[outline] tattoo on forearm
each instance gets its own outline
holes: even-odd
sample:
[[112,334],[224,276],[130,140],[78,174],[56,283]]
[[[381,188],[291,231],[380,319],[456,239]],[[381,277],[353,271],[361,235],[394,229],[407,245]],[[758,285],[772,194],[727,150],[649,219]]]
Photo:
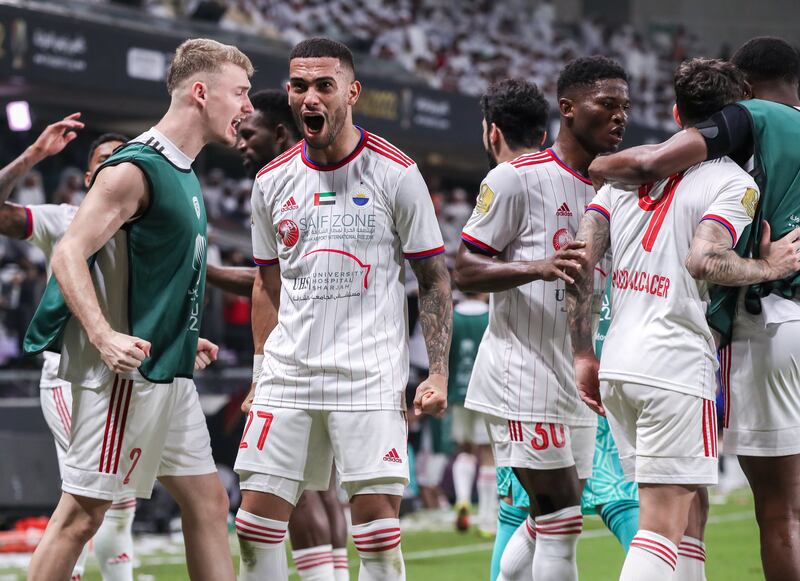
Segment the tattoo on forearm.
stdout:
[[593,212],[587,212],[583,218],[575,238],[586,242],[585,252],[587,256],[587,260],[581,276],[577,277],[574,285],[567,285],[566,289],[567,293],[566,299],[568,314],[568,322],[574,353],[580,353],[593,352],[592,319],[592,300],[594,289],[594,269],[596,265],[603,256],[610,245],[610,226],[607,219],[597,215]]
[[25,175],[31,169],[24,156],[20,156],[5,167],[0,170],[0,203],[6,201],[11,194],[19,179]]
[[725,228],[713,221],[705,220],[699,224],[696,230],[686,265],[689,271],[710,283],[727,286],[743,286],[769,280],[770,274],[767,263],[761,260],[742,258],[730,247],[730,235]]
[[419,300],[420,322],[427,349],[429,360],[429,373],[447,375],[448,371],[448,360],[452,329],[452,314],[453,308],[450,278],[443,255],[439,255],[428,259],[413,261],[412,268],[418,280],[419,286]]

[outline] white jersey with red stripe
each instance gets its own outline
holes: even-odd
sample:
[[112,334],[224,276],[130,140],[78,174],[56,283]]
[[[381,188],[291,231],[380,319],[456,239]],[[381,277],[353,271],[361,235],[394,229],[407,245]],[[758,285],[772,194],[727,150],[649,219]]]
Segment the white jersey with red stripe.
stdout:
[[[565,283],[538,281],[491,294],[489,323],[478,351],[464,407],[506,419],[572,425],[596,425],[596,418],[579,398],[575,384],[565,302]],[[591,182],[564,164],[551,149],[542,152],[527,154],[497,166],[484,178],[474,212],[462,232],[462,240],[473,250],[508,261],[536,261],[550,257],[576,234],[584,209],[595,194]],[[603,289],[605,267],[601,263],[596,274],[598,292]]]
[[684,266],[696,228],[702,220],[713,220],[725,227],[731,235],[731,246],[735,246],[744,229],[751,224],[759,196],[758,188],[753,179],[728,157],[699,164],[666,180],[640,187],[638,193],[606,186],[600,190],[588,209],[610,218],[610,235],[613,260],[612,289],[613,319],[602,350],[600,378],[658,387],[709,399],[713,398],[716,390],[716,347],[704,315],[709,299],[707,282],[693,279]]
[[445,251],[429,191],[414,161],[380,137],[360,129],[362,138],[354,151],[337,165],[321,166],[308,159],[303,140],[262,169],[255,180],[252,200],[254,261],[259,265],[280,267],[282,284],[278,323],[265,342],[263,371],[256,393],[255,403],[288,408],[349,411],[405,409],[404,391],[408,375],[408,330],[404,284],[404,259],[424,259]]
[[[24,208],[27,220],[24,240],[29,242],[41,250],[44,254],[48,279],[51,275],[50,261],[54,247],[66,231],[79,207],[67,204],[43,204],[27,206]],[[43,352],[44,361],[40,381],[40,388],[45,389],[68,385],[68,382],[58,378],[60,355],[52,352]]]

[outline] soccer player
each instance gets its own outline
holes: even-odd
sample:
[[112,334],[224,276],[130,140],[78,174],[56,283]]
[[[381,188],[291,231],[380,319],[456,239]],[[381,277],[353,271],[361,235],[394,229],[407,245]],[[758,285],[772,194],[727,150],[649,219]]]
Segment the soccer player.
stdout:
[[488,433],[482,415],[463,407],[478,348],[488,323],[488,293],[465,293],[465,299],[455,306],[453,317],[453,336],[449,358],[448,406],[452,417],[452,438],[460,447],[452,466],[453,480],[456,498],[456,529],[462,532],[468,530],[473,485],[477,474],[478,509],[478,527],[480,534],[491,535],[494,531],[494,523],[497,507],[496,476]]
[[202,191],[190,164],[209,141],[234,146],[238,122],[252,111],[248,96],[253,65],[237,48],[204,39],[192,39],[177,48],[167,78],[171,107],[157,125],[116,151],[97,171],[94,181],[66,233],[55,248],[51,264],[57,283],[51,280],[25,339],[26,352],[39,352],[62,338],[60,377],[72,383],[73,401],[71,435],[64,466],[61,500],[32,559],[28,575],[31,580],[66,579],[83,546],[94,535],[113,499],[123,494],[149,498],[156,476],[180,505],[189,574],[192,579],[232,580],[234,575],[227,534],[227,495],[216,473],[207,427],[192,376],[195,365],[204,366],[216,357],[217,346],[198,338],[203,300],[207,239]]
[[485,414],[497,467],[512,467],[534,503],[526,524],[535,547],[532,568],[534,579],[577,579],[575,552],[583,522],[580,505],[582,482],[591,475],[597,421],[580,403],[573,376],[562,281],[573,282],[566,267],[574,266],[582,245],[571,242],[579,223],[579,214],[595,193],[584,172],[595,155],[615,150],[622,140],[629,106],[627,76],[620,66],[605,57],[578,58],[565,67],[558,80],[560,132],[552,148],[539,152],[545,137],[547,104],[535,85],[511,79],[492,86],[482,100],[484,116],[484,144],[494,169],[484,178],[474,212],[464,229],[456,266],[456,281],[462,289],[492,292],[489,325],[480,346],[465,406]]
[[[0,172],[0,235],[27,241],[43,251],[48,267],[53,247],[63,234],[77,210],[75,206],[50,204],[22,206],[6,201],[18,180],[43,159],[58,154],[77,134],[84,124],[79,121],[80,114],[76,113],[48,126],[32,146]],[[135,509],[135,497],[123,497],[114,500],[94,538],[94,549],[103,577],[107,581],[124,581],[133,579],[133,542],[131,530]],[[59,355],[46,351],[40,382],[40,396],[43,414],[54,438],[59,465],[59,471],[63,473],[63,460],[68,446],[72,407],[70,384],[58,378]],[[100,136],[90,145],[85,182],[88,186],[98,166],[110,156],[114,149],[128,140],[122,135],[108,133]],[[85,546],[71,574],[72,581],[82,578],[89,549]]]
[[[289,533],[294,561],[301,579],[334,579],[338,581],[347,581],[349,577],[347,557],[347,522],[332,478],[330,487],[323,491],[304,490],[289,522]],[[239,125],[237,148],[241,154],[245,168],[252,177],[273,159],[301,140],[299,130],[294,122],[286,91],[274,89],[260,91],[249,96],[254,110]],[[208,265],[207,282],[229,292],[251,297],[257,269],[242,267],[225,267]],[[249,403],[242,408],[245,413],[249,412]]]
[[430,376],[419,385],[414,402],[415,413],[443,414],[445,407],[452,309],[449,275],[444,261],[442,240],[430,195],[414,161],[383,139],[352,124],[352,111],[361,90],[349,48],[337,42],[317,37],[297,44],[289,56],[289,101],[303,140],[260,170],[253,191],[253,247],[259,271],[254,292],[253,317],[257,355],[254,396],[235,469],[241,476],[243,503],[236,520],[242,555],[240,577],[243,581],[287,579],[283,541],[292,510],[304,489],[327,489],[333,457],[341,481],[351,500],[353,540],[361,558],[361,580],[396,580],[405,578],[398,513],[401,497],[408,478],[404,394],[408,371],[408,333],[403,282],[403,260],[410,259],[420,287],[420,318],[430,361]]
[[[800,579],[800,396],[800,346],[796,339],[800,330],[800,309],[797,297],[798,276],[751,287],[739,298],[739,289],[717,289],[711,308],[710,325],[722,333],[723,343],[732,342],[719,353],[727,405],[723,419],[725,451],[737,454],[754,494],[756,515],[761,535],[761,557],[767,580]],[[775,240],[795,229],[800,211],[800,198],[795,187],[800,171],[800,149],[787,146],[800,140],[800,100],[798,96],[800,57],[796,49],[782,39],[760,36],[745,43],[733,56],[733,63],[746,74],[754,99],[730,105],[661,144],[638,147],[593,162],[591,172],[597,183],[607,180],[633,184],[660,179],[704,160],[729,155],[743,165],[753,155],[755,178],[761,189],[761,199],[751,233],[736,247],[741,256],[761,257],[759,243],[762,226]]]
[[[611,246],[613,256],[612,279],[614,313],[599,365],[592,346],[590,302],[594,277],[580,275],[578,284],[568,286],[568,304],[576,380],[582,398],[595,412],[607,415],[626,474],[639,483],[641,503],[639,529],[627,555],[620,579],[649,581],[703,579],[703,542],[684,537],[697,488],[717,482],[715,343],[705,317],[709,283],[736,285],[780,278],[800,268],[798,230],[776,244],[762,238],[762,260],[741,259],[732,249],[754,217],[759,191],[753,179],[729,158],[703,163],[658,182],[641,186],[637,193],[609,186],[601,189],[589,206],[576,238],[586,242],[584,273],[589,271]],[[682,63],[675,75],[676,117],[682,125],[694,125],[716,110],[743,97],[746,86],[743,75],[731,65],[719,60],[696,59]]]

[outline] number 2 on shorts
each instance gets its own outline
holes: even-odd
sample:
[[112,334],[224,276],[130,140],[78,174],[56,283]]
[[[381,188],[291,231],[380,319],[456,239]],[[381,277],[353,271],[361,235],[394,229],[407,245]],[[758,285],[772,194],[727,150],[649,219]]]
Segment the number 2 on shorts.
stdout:
[[258,411],[254,414],[254,412],[250,410],[239,448],[247,448],[249,447],[246,441],[246,437],[255,417],[265,420],[257,442],[257,449],[262,451],[273,419],[273,414],[268,412]]

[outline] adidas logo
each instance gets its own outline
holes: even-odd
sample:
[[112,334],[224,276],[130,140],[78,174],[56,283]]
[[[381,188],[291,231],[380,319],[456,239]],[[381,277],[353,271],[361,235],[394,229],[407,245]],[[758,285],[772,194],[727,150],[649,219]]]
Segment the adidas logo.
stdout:
[[566,216],[570,217],[574,215],[565,201],[557,210],[556,212],[556,216]]
[[281,212],[284,212],[298,209],[299,207],[292,195],[283,205],[281,208]]
[[388,462],[401,463],[403,462],[395,448],[393,448],[383,457],[383,461]]
[[111,565],[131,562],[131,558],[128,554],[123,552],[116,557],[109,560],[107,564]]

